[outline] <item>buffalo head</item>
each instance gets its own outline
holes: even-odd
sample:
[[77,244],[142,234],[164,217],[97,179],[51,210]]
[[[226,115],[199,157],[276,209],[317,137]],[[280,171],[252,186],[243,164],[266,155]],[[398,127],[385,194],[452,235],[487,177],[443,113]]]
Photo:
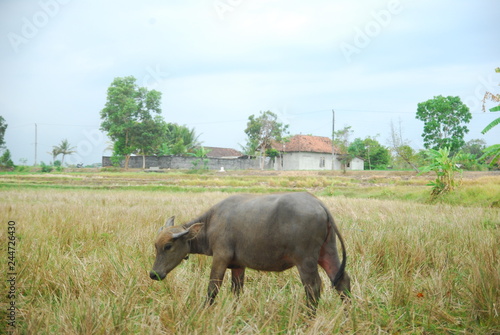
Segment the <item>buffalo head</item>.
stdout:
[[198,223],[186,228],[179,226],[174,226],[174,221],[175,217],[170,217],[164,226],[160,229],[155,242],[156,258],[152,269],[150,272],[150,278],[154,280],[163,280],[169,272],[175,268],[182,260],[187,258],[187,256],[190,251],[189,240],[194,239],[204,224]]

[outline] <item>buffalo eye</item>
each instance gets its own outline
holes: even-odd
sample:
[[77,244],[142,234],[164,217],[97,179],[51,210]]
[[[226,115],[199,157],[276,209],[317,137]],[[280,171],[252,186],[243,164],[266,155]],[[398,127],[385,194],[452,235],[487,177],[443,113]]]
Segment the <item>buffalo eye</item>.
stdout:
[[163,249],[165,251],[170,250],[172,248],[172,244],[166,244]]

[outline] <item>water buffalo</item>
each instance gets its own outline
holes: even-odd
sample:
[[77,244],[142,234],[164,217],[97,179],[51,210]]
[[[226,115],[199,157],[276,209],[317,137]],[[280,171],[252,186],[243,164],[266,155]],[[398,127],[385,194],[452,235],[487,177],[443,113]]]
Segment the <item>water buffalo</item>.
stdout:
[[[156,258],[150,274],[151,279],[162,280],[190,253],[213,256],[213,260],[208,289],[208,303],[213,303],[221,285],[226,269],[231,269],[233,290],[237,295],[243,288],[245,267],[263,271],[282,271],[297,265],[301,280],[305,288],[309,308],[315,311],[320,295],[321,280],[318,271],[318,264],[325,270],[333,285],[343,299],[350,292],[350,278],[345,271],[346,261],[346,252],[343,239],[337,228],[329,211],[321,201],[309,193],[285,193],[259,196],[255,195],[234,195],[220,202],[198,217],[180,226],[174,226],[174,217],[169,218],[158,234],[155,242]],[[336,246],[336,234],[339,238],[343,254],[342,262],[340,262]]]

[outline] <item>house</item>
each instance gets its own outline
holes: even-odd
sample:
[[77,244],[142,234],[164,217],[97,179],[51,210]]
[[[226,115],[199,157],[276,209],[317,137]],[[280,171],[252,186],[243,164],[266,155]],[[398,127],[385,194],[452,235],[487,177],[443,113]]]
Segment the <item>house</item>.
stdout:
[[[291,137],[289,142],[283,143],[274,143],[273,148],[281,152],[280,157],[276,157],[274,167],[277,170],[332,170],[332,142],[330,138],[317,136],[305,135],[296,135]],[[351,170],[364,170],[364,161],[356,157],[347,164],[346,169]],[[339,153],[336,147],[333,163],[334,165],[334,170],[342,170],[342,164],[339,159]]]
[[205,145],[204,149],[208,151],[207,156],[209,158],[235,159],[244,156],[242,153],[237,150],[229,148],[213,147],[206,147]]

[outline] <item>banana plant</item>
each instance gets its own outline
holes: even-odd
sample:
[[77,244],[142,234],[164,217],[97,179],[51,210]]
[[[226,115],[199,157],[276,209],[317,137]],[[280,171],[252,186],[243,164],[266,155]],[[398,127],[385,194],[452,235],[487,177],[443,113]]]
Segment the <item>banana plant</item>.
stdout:
[[452,191],[461,184],[461,178],[457,180],[455,175],[462,172],[459,162],[467,158],[461,153],[451,156],[450,155],[450,148],[445,147],[437,150],[433,149],[429,149],[427,153],[431,161],[430,165],[421,168],[421,173],[436,172],[436,179],[428,184],[427,185],[432,187],[431,195],[433,198]]

